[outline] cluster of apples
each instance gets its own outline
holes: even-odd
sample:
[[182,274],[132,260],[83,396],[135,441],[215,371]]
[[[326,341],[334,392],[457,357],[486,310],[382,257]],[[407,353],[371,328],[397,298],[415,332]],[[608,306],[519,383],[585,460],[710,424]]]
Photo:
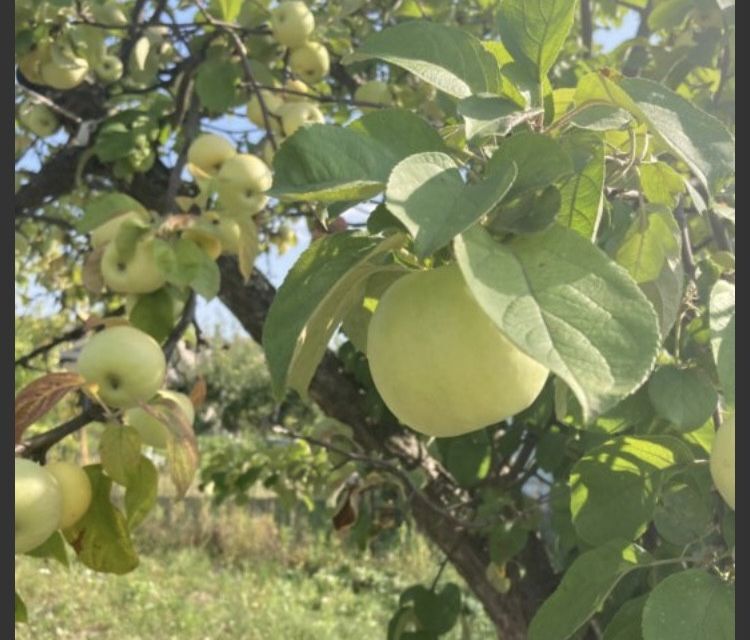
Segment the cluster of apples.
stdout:
[[[273,36],[278,43],[289,50],[289,68],[296,78],[287,80],[283,87],[284,91],[261,90],[260,94],[269,116],[269,125],[275,135],[290,136],[302,126],[317,123],[324,123],[324,116],[318,108],[304,96],[310,92],[308,86],[320,82],[330,71],[330,58],[326,47],[319,42],[310,39],[315,29],[315,20],[312,13],[304,2],[297,0],[288,0],[281,3],[271,11],[271,27]],[[256,93],[251,98],[247,106],[247,115],[250,121],[261,127],[266,126],[259,97]]]

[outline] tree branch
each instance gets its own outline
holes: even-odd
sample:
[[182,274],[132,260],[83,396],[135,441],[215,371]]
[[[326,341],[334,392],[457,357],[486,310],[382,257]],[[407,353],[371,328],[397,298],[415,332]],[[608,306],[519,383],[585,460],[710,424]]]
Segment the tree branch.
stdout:
[[77,416],[57,427],[22,442],[15,447],[15,455],[32,459],[38,462],[43,463],[50,448],[69,435],[79,430],[92,421],[104,420],[106,416],[103,409],[95,405],[90,405]]

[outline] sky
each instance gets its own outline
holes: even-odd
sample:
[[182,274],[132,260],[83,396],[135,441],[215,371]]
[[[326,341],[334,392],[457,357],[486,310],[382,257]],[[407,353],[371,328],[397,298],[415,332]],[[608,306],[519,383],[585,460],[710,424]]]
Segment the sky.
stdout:
[[[269,251],[258,258],[255,266],[268,277],[271,282],[277,287],[282,283],[286,274],[309,244],[310,236],[304,219],[300,219],[288,223],[296,232],[299,242],[283,255],[279,255],[277,248],[272,245]],[[236,336],[247,335],[237,320],[223,305],[217,298],[209,302],[199,297],[196,313],[198,324],[206,334],[211,335],[217,330],[224,339],[230,339]],[[610,51],[626,39],[634,37],[638,24],[638,15],[632,11],[626,15],[621,26],[616,29],[598,29],[594,31],[594,41],[602,45],[605,51]],[[213,122],[217,126],[233,129],[246,125],[245,120],[234,116],[230,116]],[[39,167],[30,165],[21,168],[32,171]],[[347,213],[346,218],[352,217]]]

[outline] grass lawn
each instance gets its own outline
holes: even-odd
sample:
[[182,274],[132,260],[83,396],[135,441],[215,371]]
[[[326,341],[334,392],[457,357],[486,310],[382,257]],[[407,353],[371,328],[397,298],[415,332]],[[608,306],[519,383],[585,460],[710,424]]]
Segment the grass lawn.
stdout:
[[[415,582],[429,584],[441,559],[416,535],[400,547],[379,557],[355,552],[338,541],[308,540],[302,544],[269,524],[234,527],[229,537],[229,524],[219,516],[215,520],[226,535],[219,554],[215,547],[216,531],[190,536],[178,526],[174,530],[184,535],[172,545],[164,544],[165,529],[147,528],[140,534],[141,566],[126,576],[103,575],[89,570],[72,558],[70,570],[55,561],[16,556],[16,588],[27,604],[30,624],[16,626],[16,640],[76,639],[119,640],[257,640],[383,640],[389,619],[396,610],[399,592]],[[495,638],[491,627],[476,601],[469,598],[470,613],[466,617],[463,631],[457,626],[447,640]],[[461,582],[449,568],[441,579]],[[255,536],[255,543],[247,547],[248,536]]]

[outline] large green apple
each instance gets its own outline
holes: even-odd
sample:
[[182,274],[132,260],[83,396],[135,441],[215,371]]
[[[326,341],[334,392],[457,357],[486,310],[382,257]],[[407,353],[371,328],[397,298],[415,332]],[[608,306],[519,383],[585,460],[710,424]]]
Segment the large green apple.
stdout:
[[299,47],[305,43],[315,27],[315,18],[305,3],[298,0],[288,0],[280,3],[271,13],[271,25],[274,38],[282,45],[291,48]]
[[328,74],[330,66],[330,58],[326,47],[317,42],[308,42],[303,45],[292,50],[289,59],[289,66],[293,73],[305,82],[309,84],[314,84],[320,81]]
[[325,118],[319,109],[313,104],[306,102],[290,102],[282,106],[279,111],[282,122],[282,127],[286,136],[290,136],[301,127],[317,123],[324,124]]
[[[134,407],[126,411],[123,417],[125,424],[132,426],[138,431],[144,444],[157,448],[166,448],[169,431],[168,427],[140,407]],[[177,392],[166,390],[158,391],[157,398],[166,399],[175,402],[183,413],[187,422],[192,426],[194,419],[194,407],[191,400],[187,395]],[[161,406],[160,411],[165,409]]]
[[104,250],[101,263],[101,272],[105,285],[114,292],[140,294],[153,292],[160,288],[166,283],[166,279],[156,259],[153,247],[153,239],[147,238],[137,242],[133,255],[126,259],[122,257],[115,242],[109,242]]
[[[259,127],[265,127],[260,100],[257,94],[253,94],[246,107],[246,113],[249,120]],[[285,102],[280,94],[263,89],[260,93],[269,114],[276,115]],[[274,117],[269,117],[269,124],[274,133],[278,132],[278,122]]]
[[374,80],[365,83],[356,89],[354,96],[354,100],[359,101],[373,103],[385,106],[390,105],[393,99],[389,85],[383,81]]
[[[241,230],[237,219],[229,215],[223,215],[215,211],[209,211],[202,214],[201,219],[204,224],[210,226],[221,242],[222,255],[235,255],[239,253],[240,247]],[[254,225],[251,219],[250,224]]]
[[116,216],[91,231],[91,246],[95,249],[103,247],[108,243],[115,239],[123,223],[130,221],[135,222],[150,222],[150,217],[148,213],[144,211],[129,211]]
[[37,463],[21,458],[15,458],[15,553],[22,553],[33,550],[47,540],[51,534],[59,528],[62,514],[62,491],[55,477]]
[[233,144],[225,138],[214,134],[202,134],[195,139],[191,144],[188,150],[187,161],[191,164],[196,166],[208,175],[213,176],[217,174],[225,161],[230,158],[236,155],[236,150]]
[[53,111],[43,104],[35,103],[26,103],[19,109],[19,120],[22,125],[37,136],[41,138],[47,137],[55,133],[58,129],[60,125],[58,118]]
[[452,265],[405,275],[388,288],[375,309],[368,328],[367,354],[374,383],[387,406],[402,423],[427,435],[438,437],[450,437],[477,430],[510,417],[528,407],[540,393],[548,376],[548,370],[515,347],[482,310],[471,294],[458,267]]
[[114,326],[103,330],[92,337],[82,349],[77,362],[77,370],[87,382],[97,384],[100,398],[111,408],[129,408],[152,398],[164,383],[166,372],[166,363],[164,355],[158,343],[149,335],[135,328],[127,326]]
[[264,207],[268,199],[264,194],[272,185],[272,174],[267,165],[259,158],[250,154],[239,154],[225,161],[216,177],[216,188],[223,207],[251,214],[256,213]]
[[735,511],[735,416],[733,412],[724,421],[716,432],[713,443],[710,458],[710,470],[715,485],[720,494],[730,508]]
[[59,528],[65,529],[75,524],[86,512],[91,504],[92,496],[92,489],[90,481],[85,471],[77,465],[66,461],[58,461],[47,464],[45,468],[58,482],[62,497],[62,509]]

